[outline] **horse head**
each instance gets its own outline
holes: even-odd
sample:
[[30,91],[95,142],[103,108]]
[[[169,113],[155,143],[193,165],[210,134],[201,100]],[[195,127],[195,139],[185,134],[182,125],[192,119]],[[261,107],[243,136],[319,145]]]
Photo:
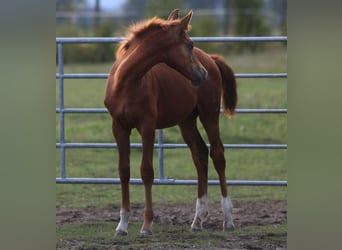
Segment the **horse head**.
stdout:
[[[164,20],[156,17],[140,23],[132,25],[129,29],[129,38],[122,42],[116,53],[117,60],[127,61],[130,56],[134,57],[136,62],[141,61],[147,65],[151,62],[155,64],[160,63],[165,63],[183,75],[188,79],[192,81],[193,85],[197,85],[202,81],[206,79],[208,74],[207,71],[193,53],[193,42],[187,33],[190,28],[190,23],[193,13],[191,10],[186,16],[181,19]],[[140,54],[144,55],[143,59],[140,58]]]

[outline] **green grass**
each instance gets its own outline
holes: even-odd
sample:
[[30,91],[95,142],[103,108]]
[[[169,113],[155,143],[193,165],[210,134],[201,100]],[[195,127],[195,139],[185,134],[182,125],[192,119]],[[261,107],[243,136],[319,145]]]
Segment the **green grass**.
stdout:
[[[219,119],[222,141],[228,144],[253,143],[287,144],[287,118],[286,114],[238,114],[231,120],[223,116]],[[225,149],[227,168],[226,172],[228,179],[235,180],[243,179],[250,180],[287,180],[286,157],[286,150],[240,149]],[[117,165],[117,152],[113,149],[66,149],[67,177],[101,177],[118,178]],[[238,79],[238,93],[239,99],[238,108],[287,108],[287,84],[286,79]],[[76,207],[118,205],[120,200],[120,185],[83,185],[57,184],[56,189],[56,207]],[[108,114],[65,114],[65,138],[67,142],[114,142],[111,132],[111,120]],[[234,54],[227,57],[236,73],[253,73],[286,72],[286,51],[278,49],[262,53],[250,54]],[[65,92],[65,107],[94,107],[103,108],[103,99],[106,79],[66,79],[64,88]],[[188,149],[164,149],[165,176],[176,179],[196,179],[196,172]],[[196,198],[196,186],[153,186],[153,198],[155,203],[193,203]],[[228,188],[233,199],[286,199],[286,187],[237,187],[233,186]],[[87,65],[65,65],[65,73],[108,73],[111,64]],[[131,155],[131,177],[140,178],[139,170],[141,155],[140,149],[133,149]],[[168,143],[184,143],[177,127],[164,129],[164,141]],[[143,190],[141,186],[131,186],[131,203],[143,203]],[[209,191],[209,198],[218,201],[220,197],[218,186],[210,186]],[[59,156],[59,149],[56,149],[56,177],[60,177]],[[210,160],[209,173],[209,179],[218,179]],[[56,141],[59,141],[59,115],[56,113]],[[130,142],[141,142],[137,132],[133,131]],[[157,154],[154,155],[155,177],[158,177]],[[198,124],[203,137],[207,141],[203,128]],[[56,105],[58,105],[58,88],[56,83]]]
[[114,228],[112,222],[93,222],[95,223],[69,224],[61,226],[57,226],[57,242],[57,249],[94,249],[152,249],[191,248],[202,249],[209,248],[244,249],[254,249],[253,247],[259,247],[255,249],[260,249],[260,246],[267,248],[286,245],[286,225],[248,226],[228,233],[224,233],[219,230],[204,230],[200,232],[190,233],[188,225],[165,225],[158,223],[154,223],[154,234],[149,237],[139,237],[140,224],[136,222],[130,223],[130,230],[128,236],[122,237],[114,237]]

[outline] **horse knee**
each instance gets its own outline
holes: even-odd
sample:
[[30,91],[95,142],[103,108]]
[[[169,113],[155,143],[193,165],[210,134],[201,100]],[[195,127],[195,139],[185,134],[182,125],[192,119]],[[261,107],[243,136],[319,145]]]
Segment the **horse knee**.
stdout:
[[119,167],[119,173],[120,181],[123,183],[128,183],[130,178],[130,168],[128,167]]
[[153,167],[146,167],[142,166],[140,170],[141,172],[141,177],[143,181],[144,184],[151,183],[153,183],[154,177],[154,172]]

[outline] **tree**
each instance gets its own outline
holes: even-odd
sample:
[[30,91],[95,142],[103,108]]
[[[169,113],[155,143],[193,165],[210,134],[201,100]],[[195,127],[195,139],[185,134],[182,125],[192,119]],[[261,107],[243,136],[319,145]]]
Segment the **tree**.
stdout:
[[146,17],[151,18],[149,17],[157,16],[166,19],[171,11],[174,9],[178,8],[182,10],[182,7],[183,5],[181,0],[166,0],[162,1],[158,0],[149,0],[146,7]]
[[86,1],[84,0],[56,0],[56,10],[59,11],[72,11],[80,9],[86,5]]
[[123,21],[126,23],[129,23],[134,20],[140,20],[144,18],[145,11],[147,2],[149,0],[127,0],[124,5],[123,8],[124,13],[127,20]]
[[[263,4],[263,0],[233,0],[232,3],[234,9],[235,17],[235,21],[234,30],[236,35],[249,36],[266,36],[270,34],[270,28],[266,24],[264,19],[262,16]],[[248,48],[254,51],[260,46],[256,43],[244,43],[240,45],[240,49]]]

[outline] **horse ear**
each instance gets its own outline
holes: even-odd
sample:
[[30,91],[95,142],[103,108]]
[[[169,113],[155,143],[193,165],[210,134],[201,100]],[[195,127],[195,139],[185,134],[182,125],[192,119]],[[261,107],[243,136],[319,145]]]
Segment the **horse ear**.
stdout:
[[168,19],[166,19],[170,21],[173,20],[180,18],[179,17],[179,11],[181,10],[177,9],[174,9],[169,15]]
[[190,22],[192,18],[193,12],[191,9],[188,14],[184,17],[181,20],[181,22],[180,27],[184,30],[189,30],[191,26],[190,27]]

